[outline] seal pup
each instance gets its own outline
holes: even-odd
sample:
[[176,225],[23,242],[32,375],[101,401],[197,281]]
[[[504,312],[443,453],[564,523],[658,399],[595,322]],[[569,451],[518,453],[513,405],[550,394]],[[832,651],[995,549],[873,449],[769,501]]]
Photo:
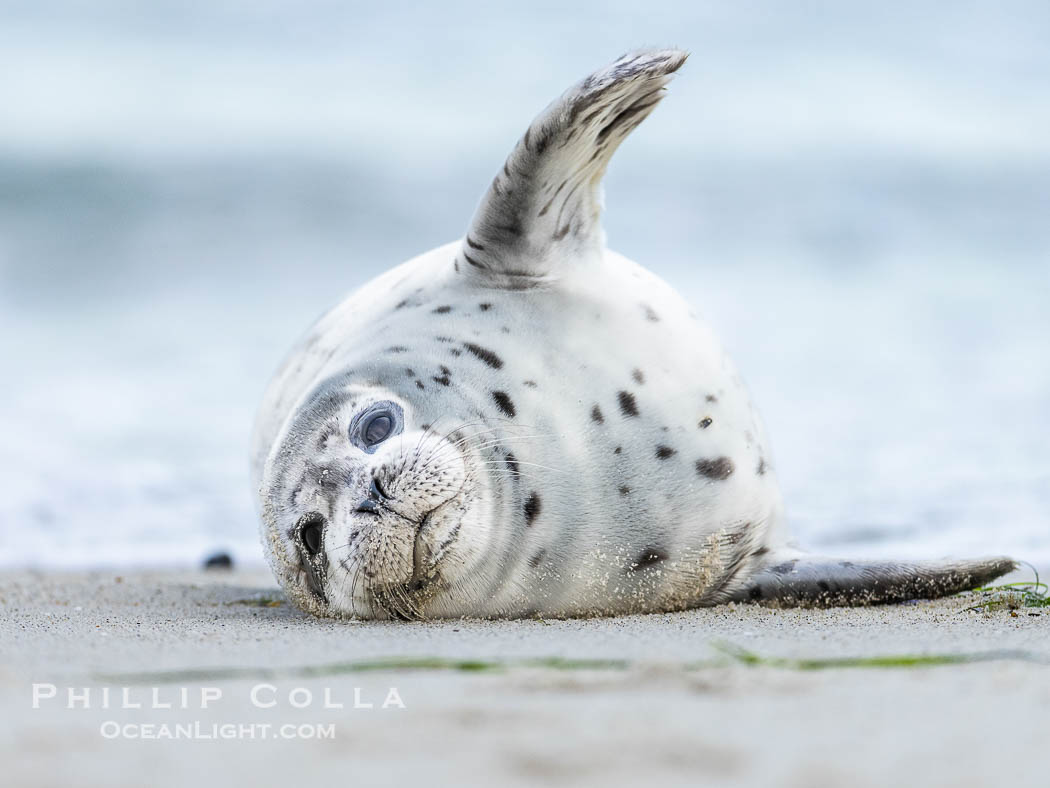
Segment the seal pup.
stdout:
[[573,86],[534,120],[495,176],[463,238],[400,265],[363,286],[321,319],[287,358],[265,395],[255,430],[253,474],[260,501],[263,543],[276,576],[295,604],[317,615],[375,618],[579,616],[669,611],[747,599],[784,605],[862,605],[941,596],[983,584],[1015,568],[1010,559],[914,563],[844,561],[807,555],[790,546],[765,431],[736,370],[713,335],[669,286],[645,269],[606,248],[600,221],[602,176],[615,149],[653,110],[688,54],[671,49],[631,52]]

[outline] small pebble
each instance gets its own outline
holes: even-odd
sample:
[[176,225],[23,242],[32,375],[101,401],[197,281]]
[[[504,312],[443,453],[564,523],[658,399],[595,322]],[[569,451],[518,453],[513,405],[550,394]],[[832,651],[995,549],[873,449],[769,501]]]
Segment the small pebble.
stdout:
[[233,565],[233,559],[227,552],[217,552],[206,559],[203,564],[203,568],[207,570],[226,569],[232,569]]

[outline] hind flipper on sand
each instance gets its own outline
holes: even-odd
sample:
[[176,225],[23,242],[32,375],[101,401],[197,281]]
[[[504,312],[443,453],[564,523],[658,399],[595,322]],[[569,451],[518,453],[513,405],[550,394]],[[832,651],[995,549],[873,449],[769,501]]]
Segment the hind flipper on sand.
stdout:
[[922,561],[908,562],[847,560],[793,553],[778,559],[775,555],[745,585],[734,592],[730,601],[750,601],[785,607],[808,606],[817,607],[874,605],[943,597],[981,586],[1016,569],[1018,563],[1007,557],[952,561]]

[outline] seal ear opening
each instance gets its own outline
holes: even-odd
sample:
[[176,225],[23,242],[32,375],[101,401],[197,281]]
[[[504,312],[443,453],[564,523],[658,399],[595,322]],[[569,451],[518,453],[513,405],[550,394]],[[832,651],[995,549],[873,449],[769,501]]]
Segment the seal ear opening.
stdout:
[[977,588],[1016,569],[1018,562],[1006,557],[958,561],[901,563],[888,561],[865,562],[795,554],[791,556],[772,557],[757,574],[734,592],[728,601],[757,602],[779,607],[814,607],[861,606],[894,603],[917,599],[934,599]]
[[649,115],[662,98],[667,84],[689,55],[678,49],[652,49],[632,51],[570,88],[533,121],[496,176],[480,204],[457,257],[466,264],[460,268],[494,286],[520,290],[557,276],[558,262],[575,257],[599,256],[605,243],[600,223],[601,202],[600,182],[611,157],[624,138]]

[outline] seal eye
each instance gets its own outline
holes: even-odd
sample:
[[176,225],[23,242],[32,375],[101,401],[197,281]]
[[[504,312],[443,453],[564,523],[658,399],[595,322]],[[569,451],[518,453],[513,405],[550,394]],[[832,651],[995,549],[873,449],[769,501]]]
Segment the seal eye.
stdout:
[[388,438],[393,430],[394,420],[391,414],[385,411],[380,411],[369,418],[365,423],[362,430],[362,435],[364,442],[367,446],[374,446],[382,442]]
[[371,454],[375,452],[378,445],[401,432],[404,425],[404,415],[401,407],[395,402],[383,401],[372,404],[353,418],[349,427],[349,437],[352,443],[364,452]]

